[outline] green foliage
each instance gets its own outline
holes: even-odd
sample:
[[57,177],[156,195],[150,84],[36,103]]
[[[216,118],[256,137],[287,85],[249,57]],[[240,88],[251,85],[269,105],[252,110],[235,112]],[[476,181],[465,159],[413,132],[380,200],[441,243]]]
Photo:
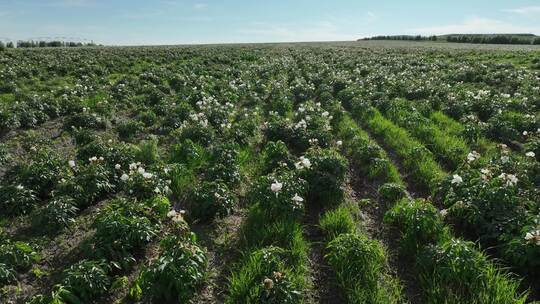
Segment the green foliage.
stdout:
[[37,230],[52,232],[65,228],[75,221],[74,219],[79,210],[75,205],[75,201],[69,196],[62,196],[51,199],[47,204],[33,212],[32,217],[32,226]]
[[[342,185],[344,181],[348,166],[347,160],[336,151],[328,149],[314,149],[308,151],[304,157],[296,164],[297,168],[301,168],[300,176],[308,182],[308,195],[311,201],[318,202],[324,205],[333,204],[337,204],[342,200],[343,194]],[[306,161],[310,164],[308,167]]]
[[386,183],[382,185],[378,188],[378,193],[380,197],[383,202],[389,205],[392,205],[401,199],[407,196],[407,193],[405,188],[402,184],[392,183]]
[[2,286],[16,282],[17,278],[17,272],[11,267],[4,263],[0,263],[0,286]]
[[[96,230],[91,242],[93,249],[89,249],[92,255],[98,258],[104,258],[117,268],[125,268],[131,265],[135,261],[134,254],[157,236],[160,227],[157,221],[161,215],[155,215],[149,205],[140,202],[123,199],[117,199],[99,213],[93,225]],[[162,213],[164,208],[160,208]]]
[[24,270],[28,269],[33,263],[39,259],[39,257],[34,248],[30,244],[23,242],[19,241],[15,241],[5,240],[0,245],[0,263],[3,263],[15,269]]
[[426,189],[433,190],[446,174],[434,159],[432,153],[428,150],[420,143],[412,138],[406,130],[397,126],[387,119],[382,116],[379,111],[373,108],[369,108],[369,111],[362,115],[366,124],[373,133],[383,138],[387,146],[395,150],[403,159],[403,164],[406,169],[410,170],[412,176],[416,182]]
[[295,265],[301,265],[307,259],[308,245],[303,236],[303,231],[301,225],[297,222],[291,219],[285,219],[272,222],[268,222],[266,213],[259,205],[255,205],[250,210],[248,217],[241,228],[241,238],[240,242],[243,248],[249,251],[259,248],[273,246],[288,249],[286,253],[289,260]]
[[[301,296],[300,291],[303,284],[302,277],[297,275],[289,268],[286,250],[276,247],[267,247],[257,250],[246,256],[238,273],[233,273],[229,283],[229,294],[225,303],[301,303]],[[272,282],[267,281],[269,278]]]
[[336,273],[339,282],[345,292],[350,303],[404,303],[405,301],[401,297],[401,283],[387,274],[387,263],[385,254],[383,248],[377,241],[369,240],[364,235],[358,234],[345,233],[338,236],[327,245],[328,254],[325,257]]
[[262,159],[263,172],[268,173],[272,172],[275,169],[280,167],[282,163],[288,164],[291,162],[289,150],[284,142],[279,140],[275,142],[269,141],[265,146],[262,153],[263,154]]
[[139,143],[138,149],[135,156],[136,160],[137,160],[147,165],[151,165],[157,163],[160,157],[159,155],[157,138],[156,140],[155,138],[150,140],[144,140]]
[[190,192],[188,199],[189,207],[189,217],[195,220],[210,221],[217,217],[222,217],[229,214],[237,203],[237,199],[236,197],[223,182],[208,182],[204,181]]
[[392,164],[383,148],[373,141],[365,131],[359,128],[350,115],[345,114],[339,124],[338,128],[339,136],[343,139],[344,150],[345,154],[349,156],[362,172],[372,179],[377,179],[388,182],[403,183],[396,167]]
[[56,287],[64,290],[60,297],[64,302],[71,303],[73,299],[79,300],[77,302],[90,302],[96,299],[107,291],[110,286],[111,282],[108,272],[110,271],[109,266],[103,261],[83,260],[71,266],[63,272],[63,279],[61,283],[61,287]]
[[170,302],[175,301],[179,303],[185,303],[191,298],[204,280],[206,276],[207,259],[205,251],[196,244],[195,237],[193,234],[187,238],[183,238],[176,235],[168,235],[161,241],[160,248],[160,256],[147,267],[142,270],[136,283],[140,288],[144,297],[156,302]]
[[117,125],[117,130],[119,137],[123,140],[129,141],[134,139],[134,138],[140,134],[141,134],[144,129],[144,125],[142,122],[134,120],[130,120],[125,122],[124,122]]
[[499,271],[487,259],[485,255],[478,251],[473,243],[453,239],[437,245],[428,246],[417,258],[416,267],[421,283],[424,288],[426,303],[502,303],[527,303],[527,294],[520,292],[519,283],[510,276]]
[[344,206],[342,206],[334,210],[326,212],[320,219],[320,224],[321,228],[324,232],[328,240],[332,240],[338,236],[342,234],[350,233],[354,233],[356,229],[354,221],[348,208]]
[[425,246],[431,244],[435,244],[445,240],[450,237],[448,229],[445,225],[439,212],[430,202],[419,199],[415,200],[411,200],[404,198],[398,202],[395,206],[386,213],[384,219],[385,223],[391,224],[399,230],[401,234],[401,245],[403,253],[409,257],[413,256]]
[[170,158],[170,162],[183,164],[184,165],[191,169],[198,167],[203,161],[205,156],[203,147],[189,139],[187,139],[180,143],[173,146],[169,158]]
[[38,200],[34,191],[24,186],[19,184],[20,185],[0,185],[0,207],[1,213],[7,216],[15,216],[23,214],[27,214],[31,212]]
[[307,193],[307,182],[298,176],[296,172],[285,169],[259,178],[255,183],[250,191],[249,196],[251,203],[258,203],[268,216],[268,220],[279,218],[281,219],[288,218],[298,219],[302,217],[305,207],[303,202],[304,198]]

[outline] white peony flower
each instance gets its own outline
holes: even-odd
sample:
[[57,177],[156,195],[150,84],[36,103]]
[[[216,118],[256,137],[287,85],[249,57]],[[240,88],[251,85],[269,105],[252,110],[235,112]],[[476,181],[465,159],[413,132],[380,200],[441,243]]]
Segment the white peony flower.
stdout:
[[451,182],[453,184],[458,184],[458,185],[462,183],[463,181],[462,177],[456,174],[455,175],[454,173],[453,178]]
[[148,179],[152,178],[153,176],[153,174],[146,172],[142,174],[143,178]]
[[294,197],[291,199],[295,202],[303,202],[304,199],[297,194],[295,193]]
[[139,174],[144,174],[145,173],[145,169],[141,167],[139,167],[137,171]]
[[339,140],[336,142],[337,146],[342,146],[343,142],[340,140]]
[[75,164],[76,165],[74,160],[70,160],[69,162],[68,160],[68,165],[73,168],[74,166],[75,168]]
[[535,153],[531,151],[527,152],[525,155],[528,157],[534,158],[535,157]]
[[270,185],[272,186],[270,187],[272,192],[276,193],[276,194],[281,191],[283,184],[279,182],[276,181]]
[[115,166],[115,170],[116,168],[117,170],[121,169],[121,165],[120,164],[116,164]]
[[126,181],[130,178],[129,177],[128,175],[124,173],[120,178],[122,181]]
[[539,246],[540,246],[540,230],[534,230],[536,231],[527,232],[524,238],[527,242],[535,244]]
[[303,167],[308,168],[312,167],[311,166],[311,163],[309,159],[307,158],[301,157],[301,162],[303,166]]
[[480,154],[478,152],[474,151],[473,151],[469,153],[468,152],[467,158],[467,162],[470,163],[480,158]]

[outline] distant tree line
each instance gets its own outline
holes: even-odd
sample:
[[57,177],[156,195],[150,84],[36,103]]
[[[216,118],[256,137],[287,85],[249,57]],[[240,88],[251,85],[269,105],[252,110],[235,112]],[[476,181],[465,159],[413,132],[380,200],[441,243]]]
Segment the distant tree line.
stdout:
[[376,36],[364,38],[361,40],[398,40],[417,41],[437,41],[438,37],[434,35],[430,36],[414,35],[379,35],[381,36]]
[[14,48],[14,46],[13,42],[9,42],[5,43],[2,41],[0,41],[0,51],[5,49],[8,48]]
[[29,48],[52,47],[74,47],[93,46],[97,46],[93,42],[89,43],[74,42],[68,41],[38,41],[30,40],[28,41],[20,40],[18,41],[17,42],[17,48]]
[[467,43],[490,44],[531,44],[540,45],[540,37],[536,37],[531,35],[450,35],[446,37],[446,41],[450,42],[459,43]]

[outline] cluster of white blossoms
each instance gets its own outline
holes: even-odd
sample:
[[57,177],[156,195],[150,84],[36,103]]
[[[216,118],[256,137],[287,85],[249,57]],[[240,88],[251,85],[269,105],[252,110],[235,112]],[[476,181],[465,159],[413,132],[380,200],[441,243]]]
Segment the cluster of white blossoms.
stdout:
[[527,232],[524,238],[527,242],[540,246],[540,228],[539,230],[535,230],[530,232]]
[[[190,118],[192,122],[195,122],[200,124],[204,127],[207,127],[208,125],[208,121],[205,114],[201,112],[202,113],[193,113],[189,115]],[[180,128],[184,128],[192,123],[189,122],[187,121],[184,121],[180,127]]]
[[[125,173],[123,173],[120,177],[121,181],[125,181],[129,180],[130,176],[135,174],[139,174],[143,176],[143,178],[148,179],[154,178],[154,174],[147,172],[146,171],[142,165],[141,162],[136,162],[138,163],[133,163],[129,164],[129,174]],[[121,165],[117,164],[115,166],[116,169],[121,169]]]
[[481,174],[481,178],[485,180],[489,179],[490,176],[491,178],[491,171],[489,169],[485,168],[484,168],[479,171],[483,174]]
[[103,157],[99,157],[99,158],[95,156],[91,157],[88,159],[90,163],[94,163],[100,161],[104,161],[104,158]]
[[480,158],[482,156],[478,153],[479,152],[473,151],[469,153],[468,152],[467,158],[467,162],[470,163],[471,163]]
[[297,169],[302,169],[307,168],[307,169],[311,168],[311,163],[309,159],[303,156],[301,156],[299,161],[295,163],[296,170]]
[[177,211],[173,209],[167,213],[167,217],[171,219],[173,222],[178,223],[183,222],[183,217],[185,213],[185,210],[181,210],[177,212]]
[[507,187],[508,186],[514,186],[517,184],[518,180],[518,178],[513,174],[501,173],[498,177],[504,180]]
[[451,181],[452,184],[454,184],[458,185],[462,183],[463,181],[462,177],[457,174],[455,174],[454,173],[453,178]]
[[524,154],[528,157],[535,158],[535,156],[536,156],[534,152],[530,151]]

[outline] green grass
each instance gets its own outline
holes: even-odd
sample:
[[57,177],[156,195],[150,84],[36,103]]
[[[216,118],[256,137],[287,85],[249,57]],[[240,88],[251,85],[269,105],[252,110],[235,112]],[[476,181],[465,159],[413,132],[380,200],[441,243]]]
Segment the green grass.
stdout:
[[487,256],[477,248],[475,244],[452,237],[449,229],[445,224],[442,217],[434,206],[427,201],[403,199],[385,214],[385,222],[400,231],[400,244],[402,256],[415,262],[413,269],[423,294],[424,302],[430,304],[446,303],[450,304],[469,303],[479,304],[484,303],[502,304],[507,303],[526,303],[528,293],[522,293],[519,288],[520,282],[504,272],[489,260]]
[[364,234],[358,233],[345,233],[338,236],[328,244],[326,258],[336,273],[337,278],[340,285],[345,291],[349,303],[371,303],[375,304],[392,303],[406,303],[402,296],[402,285],[398,280],[387,273],[388,269],[386,254],[383,248],[377,241],[368,239]]
[[320,226],[329,241],[341,234],[348,233],[353,233],[355,230],[355,223],[349,209],[345,206],[341,206],[336,209],[327,212],[320,218]]
[[468,145],[464,139],[458,136],[454,135],[446,129],[440,128],[414,108],[412,102],[402,99],[396,99],[390,102],[390,107],[385,113],[386,117],[399,126],[406,129],[413,136],[423,144],[433,153],[434,157],[451,169],[455,169],[463,163],[469,151]]
[[339,138],[343,141],[344,150],[344,154],[353,160],[355,164],[359,166],[359,169],[371,179],[378,179],[384,182],[390,182],[404,184],[397,169],[392,163],[384,151],[375,141],[370,138],[368,133],[361,129],[349,114],[345,113],[339,124],[337,133]]
[[435,189],[438,182],[442,180],[446,174],[439,164],[435,160],[432,154],[418,141],[411,136],[409,132],[387,119],[375,108],[369,108],[369,114],[358,117],[370,130],[373,134],[380,137],[388,147],[392,149],[402,158],[404,167],[411,175],[415,182],[423,188],[431,191]]

